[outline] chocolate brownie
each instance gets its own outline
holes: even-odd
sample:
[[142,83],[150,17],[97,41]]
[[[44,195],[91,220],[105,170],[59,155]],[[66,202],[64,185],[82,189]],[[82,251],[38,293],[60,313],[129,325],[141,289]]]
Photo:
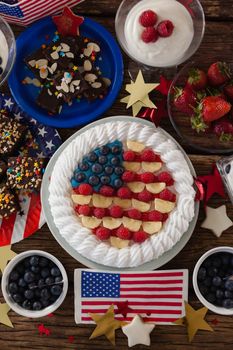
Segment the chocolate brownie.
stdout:
[[61,112],[62,106],[63,101],[62,96],[58,95],[59,94],[57,90],[52,86],[48,88],[47,86],[44,86],[40,92],[36,101],[37,104],[42,108],[46,109],[49,113],[54,114],[60,113]]
[[0,161],[0,181],[2,181],[2,180],[6,174],[7,168],[7,166],[5,162],[1,160]]
[[84,96],[90,101],[92,101],[98,98],[102,98],[107,94],[108,88],[105,81],[96,69],[92,69],[91,71],[85,71],[83,74],[84,80],[88,83],[89,87],[84,93]]
[[15,120],[0,114],[0,156],[8,156],[13,154],[20,145],[24,138],[27,128],[26,126],[21,124]]
[[5,183],[1,183],[3,184],[0,184],[0,217],[3,218],[8,217],[19,210],[19,206],[17,198],[11,190],[7,187]]
[[44,165],[45,167],[45,159],[40,159],[29,157],[12,157],[8,159],[7,182],[7,184],[10,188],[19,190],[23,189],[30,190],[34,190],[38,191],[40,188],[42,180]]

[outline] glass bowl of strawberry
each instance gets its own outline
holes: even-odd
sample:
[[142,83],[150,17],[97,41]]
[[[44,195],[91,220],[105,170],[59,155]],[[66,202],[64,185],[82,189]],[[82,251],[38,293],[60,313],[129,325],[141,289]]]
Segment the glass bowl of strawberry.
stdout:
[[168,111],[171,122],[177,133],[185,144],[203,152],[224,154],[233,152],[233,65],[232,65],[220,59],[216,61],[209,63],[190,62],[182,68],[173,81],[168,96]]
[[205,19],[204,12],[199,0],[188,1],[184,0],[123,0],[117,12],[115,20],[115,28],[118,40],[122,48],[131,59],[149,68],[164,68],[175,67],[190,58],[196,52],[199,47],[203,37],[205,29]]

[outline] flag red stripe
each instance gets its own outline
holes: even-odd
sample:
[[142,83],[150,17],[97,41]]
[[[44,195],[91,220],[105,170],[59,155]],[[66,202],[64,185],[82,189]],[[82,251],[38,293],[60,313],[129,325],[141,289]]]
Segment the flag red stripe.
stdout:
[[25,213],[27,216],[27,218],[24,233],[24,238],[27,238],[33,232],[37,230],[39,225],[40,218],[41,212],[41,206],[40,195],[38,194],[32,194],[31,198],[30,203],[29,209],[27,214]]
[[[146,313],[144,314],[150,313],[151,315],[156,314],[161,314],[176,315],[180,315],[182,314],[181,310],[154,310],[138,309],[133,309],[133,311],[131,312],[138,314]],[[105,309],[98,309],[94,310],[90,309],[84,309],[82,310],[82,314],[93,313],[98,313],[102,314],[106,313],[108,309],[107,308]]]
[[[152,318],[148,317],[142,320],[145,322],[174,322],[178,319],[176,318]],[[134,318],[127,317],[127,318],[122,317],[118,317],[116,316],[115,318],[120,321],[130,321]],[[93,321],[91,317],[82,317],[82,321]]]
[[141,287],[136,288],[132,287],[134,288],[121,288],[121,291],[127,292],[128,290],[128,292],[133,291],[149,291],[154,292],[152,291],[156,292],[171,291],[181,291],[184,289],[181,287],[169,287],[161,288],[163,287],[159,288],[153,288],[147,287],[149,288],[144,287],[140,288]]
[[159,273],[149,273],[131,274],[132,273],[126,274],[122,273],[121,276],[123,278],[138,278],[149,277],[147,278],[156,277],[183,277],[183,273],[181,272],[175,272],[161,273],[157,272]]
[[[137,280],[131,281],[125,280],[125,281],[121,279],[120,283],[123,285],[128,284],[130,285],[135,284],[166,284],[182,284],[183,282],[183,280]],[[151,277],[153,277],[152,275]]]
[[164,294],[152,295],[134,294],[122,294],[121,292],[121,298],[132,298],[149,299],[159,299],[163,298],[178,299],[182,299],[182,294]]
[[[180,307],[182,306],[182,302],[159,302],[161,301],[152,302],[142,301],[144,302],[138,301],[129,301],[129,305],[132,306],[171,306],[176,306]],[[88,306],[105,305],[110,305],[114,304],[114,301],[111,301],[108,300],[104,301],[82,301],[82,305],[84,306]],[[122,300],[124,300],[123,298]]]
[[1,240],[1,246],[7,245],[11,244],[11,240],[17,213],[15,213],[10,216],[10,217],[2,219],[2,222],[0,230]]

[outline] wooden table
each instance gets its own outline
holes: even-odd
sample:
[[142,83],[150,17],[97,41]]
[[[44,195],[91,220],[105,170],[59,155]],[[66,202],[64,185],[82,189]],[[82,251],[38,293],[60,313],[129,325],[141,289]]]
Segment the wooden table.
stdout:
[[[0,325],[0,350],[21,349],[28,350],[45,349],[105,350],[113,348],[104,337],[89,341],[89,337],[93,329],[92,326],[77,326],[74,321],[74,304],[73,275],[74,269],[83,266],[65,252],[54,239],[47,226],[45,226],[32,237],[14,245],[14,250],[18,253],[31,249],[41,249],[53,254],[59,258],[67,270],[69,279],[69,291],[66,299],[61,308],[55,312],[54,316],[36,320],[29,319],[16,315],[12,310],[9,314],[15,328],[11,329]],[[209,312],[207,318],[210,323],[217,318],[218,322],[214,327],[215,333],[199,331],[191,345],[188,342],[185,328],[170,326],[157,326],[151,337],[152,344],[150,348],[158,350],[185,350],[206,349],[217,350],[221,347],[227,350],[233,349],[233,321],[232,317],[217,316]],[[207,23],[205,36],[202,45],[196,54],[196,58],[213,62],[217,57],[232,61],[233,45],[233,0],[201,0],[206,14]],[[189,300],[195,308],[201,307],[193,291],[191,280],[192,272],[197,259],[207,250],[214,247],[224,245],[231,246],[233,241],[233,227],[224,233],[221,238],[217,239],[211,233],[199,228],[204,216],[204,212],[201,208],[198,224],[192,237],[184,249],[171,261],[163,269],[182,268],[188,268],[190,272]],[[121,0],[87,0],[76,9],[80,14],[87,15],[102,24],[115,36],[114,27],[114,17]],[[194,153],[196,152],[185,145],[186,152],[188,152],[196,170],[199,175],[209,173],[213,162],[219,159],[217,155],[212,156]],[[106,112],[105,116],[124,114],[130,115],[130,111],[126,111],[123,105],[119,102],[124,93],[122,88],[121,94],[110,110]],[[226,202],[229,216],[233,219],[233,208],[229,201],[214,197],[209,204],[217,206]],[[116,337],[116,349],[127,349],[127,339],[119,330]],[[52,332],[49,337],[38,335],[37,325],[43,322]],[[177,139],[176,134],[168,120],[164,120],[161,125]],[[63,141],[74,133],[76,129],[64,129],[60,131]],[[22,28],[13,26],[16,36],[21,32]],[[74,343],[69,343],[68,336],[74,336]],[[127,70],[128,59],[124,54],[125,68]],[[129,78],[126,72],[124,82],[128,82]],[[143,346],[138,346],[134,349],[147,349]]]

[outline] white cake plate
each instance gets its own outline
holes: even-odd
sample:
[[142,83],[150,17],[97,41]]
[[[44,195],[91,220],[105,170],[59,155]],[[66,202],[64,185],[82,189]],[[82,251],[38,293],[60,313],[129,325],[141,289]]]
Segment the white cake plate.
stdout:
[[[152,127],[152,123],[143,119],[124,116],[117,116],[113,117],[105,118],[92,123],[83,128],[78,131],[62,144],[50,160],[46,168],[43,178],[41,193],[43,211],[49,228],[55,238],[62,247],[75,259],[84,265],[90,268],[104,270],[115,270],[113,271],[122,270],[120,271],[126,270],[149,271],[157,269],[167,263],[177,255],[184,247],[190,239],[195,228],[199,212],[199,203],[195,202],[195,214],[193,219],[190,223],[188,230],[183,235],[179,242],[170,250],[158,258],[136,267],[130,268],[117,268],[96,263],[88,259],[80,254],[63,238],[55,224],[53,218],[48,200],[49,196],[49,182],[55,163],[60,155],[72,140],[87,130],[97,125],[104,124],[118,120],[129,122],[133,122]],[[188,156],[175,139],[172,138],[167,132],[160,128],[158,129],[175,142],[184,155],[193,176],[196,177],[196,173],[192,164]]]

